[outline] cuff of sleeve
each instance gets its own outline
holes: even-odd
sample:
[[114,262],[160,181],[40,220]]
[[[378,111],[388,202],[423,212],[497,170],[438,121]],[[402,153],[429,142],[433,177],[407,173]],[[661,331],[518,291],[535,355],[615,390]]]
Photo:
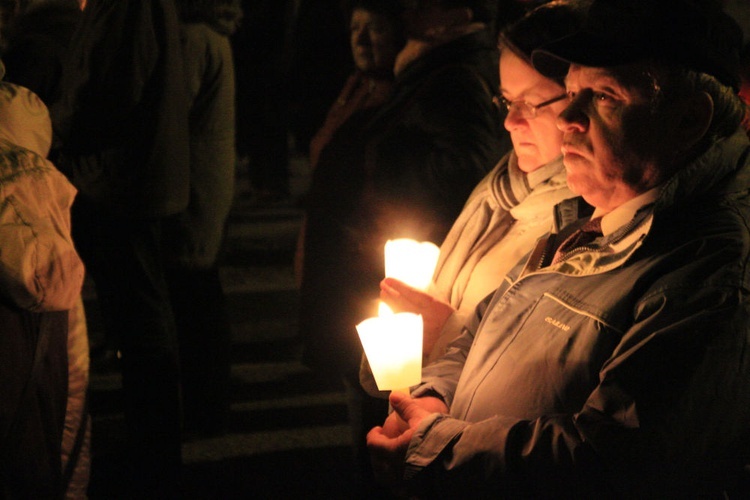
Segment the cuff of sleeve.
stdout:
[[435,413],[424,419],[415,432],[410,442],[406,455],[404,477],[405,481],[411,479],[433,462],[448,445],[455,440],[469,423],[455,419],[447,415]]
[[412,390],[410,395],[414,398],[425,397],[435,397],[443,400],[444,403],[450,408],[450,399],[444,394],[436,389],[436,388],[429,384],[425,384],[417,387],[417,388]]

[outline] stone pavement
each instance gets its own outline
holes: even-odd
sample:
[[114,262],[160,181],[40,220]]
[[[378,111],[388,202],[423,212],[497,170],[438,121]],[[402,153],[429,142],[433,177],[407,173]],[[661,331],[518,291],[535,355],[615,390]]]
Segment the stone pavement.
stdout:
[[[227,294],[233,337],[232,372],[232,395],[230,431],[227,435],[210,439],[191,439],[182,446],[185,465],[184,487],[187,498],[206,499],[261,498],[353,498],[351,443],[344,390],[340,384],[320,379],[300,363],[300,349],[296,337],[298,294],[291,269],[294,245],[302,213],[292,202],[262,207],[255,205],[249,197],[246,176],[238,169],[238,189],[228,228],[226,253],[221,270],[223,283]],[[99,369],[91,373],[91,397],[93,465],[90,493],[92,499],[118,498],[119,479],[113,472],[123,444],[124,422],[119,401],[120,375],[114,370]],[[293,200],[307,188],[308,177],[304,159],[292,161],[292,182]],[[99,334],[95,293],[89,289],[85,295],[92,338]]]

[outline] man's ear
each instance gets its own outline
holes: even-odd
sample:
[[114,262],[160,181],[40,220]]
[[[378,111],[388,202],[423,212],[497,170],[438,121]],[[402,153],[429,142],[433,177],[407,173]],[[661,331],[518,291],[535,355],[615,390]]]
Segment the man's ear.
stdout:
[[686,103],[676,128],[676,132],[679,143],[683,145],[682,150],[689,150],[699,142],[705,135],[712,121],[714,108],[713,98],[707,93],[702,91],[693,95]]

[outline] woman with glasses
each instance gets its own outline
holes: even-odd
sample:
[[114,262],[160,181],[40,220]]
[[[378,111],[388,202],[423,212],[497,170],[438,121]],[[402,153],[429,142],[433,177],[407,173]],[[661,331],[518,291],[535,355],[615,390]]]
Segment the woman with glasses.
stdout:
[[[552,223],[552,207],[564,199],[573,197],[566,184],[566,176],[561,156],[562,134],[556,127],[557,116],[566,106],[566,94],[563,82],[549,79],[534,70],[530,63],[531,51],[574,30],[578,23],[578,15],[574,4],[568,1],[555,1],[537,8],[503,31],[499,37],[500,59],[499,65],[500,95],[494,99],[503,115],[505,127],[509,132],[514,147],[476,187],[442,245],[439,258],[429,295],[394,279],[386,278],[381,284],[381,298],[397,310],[406,310],[422,314],[425,324],[424,352],[428,362],[440,356],[448,343],[460,333],[461,328],[478,303],[497,288],[507,271],[522,259],[540,236],[549,231]],[[364,362],[360,381],[371,394],[377,389]]]

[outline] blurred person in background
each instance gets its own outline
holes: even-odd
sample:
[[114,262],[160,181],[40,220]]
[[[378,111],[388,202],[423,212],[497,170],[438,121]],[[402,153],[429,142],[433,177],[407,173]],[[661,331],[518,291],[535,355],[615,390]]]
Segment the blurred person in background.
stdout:
[[88,430],[84,407],[88,372],[87,341],[81,296],[84,268],[72,241],[70,209],[77,190],[46,158],[52,141],[50,116],[44,103],[29,89],[0,81],[0,182],[2,186],[0,209],[0,321],[2,328],[0,340],[0,498],[84,498],[88,483]]
[[[4,80],[32,90],[48,108],[61,97],[59,89],[65,51],[81,17],[85,2],[77,0],[16,0],[3,28],[4,43],[2,53],[6,69]],[[64,470],[62,479],[68,485],[66,497],[79,498],[86,493],[90,474],[90,418],[87,408],[87,395],[89,375],[89,341],[83,300],[79,301],[68,313],[68,401],[66,412],[62,448]]]
[[182,0],[177,4],[180,14],[186,76],[190,95],[190,198],[186,210],[165,220],[164,242],[168,284],[179,336],[182,381],[183,417],[186,432],[207,435],[219,434],[225,431],[229,414],[229,389],[231,333],[217,261],[223,241],[226,222],[233,200],[236,158],[235,139],[235,91],[234,68],[229,38],[235,30],[242,15],[239,0]]
[[54,131],[59,142],[50,157],[79,191],[72,209],[73,238],[95,286],[109,350],[120,350],[125,420],[127,435],[126,452],[120,459],[122,487],[134,496],[168,498],[180,495],[180,477],[182,468],[179,357],[175,322],[165,275],[162,235],[164,218],[186,210],[190,194],[189,106],[177,10],[173,0],[88,0],[80,25],[69,42],[61,80],[61,99],[51,107]]
[[[402,9],[400,0],[353,0],[350,18],[350,47],[354,64],[354,71],[348,78],[339,95],[330,108],[323,124],[310,141],[309,154],[310,169],[312,173],[311,188],[305,203],[312,206],[327,203],[327,199],[340,197],[346,189],[347,177],[357,178],[358,173],[346,171],[347,167],[340,162],[327,160],[323,162],[324,166],[319,172],[317,168],[322,151],[328,148],[327,155],[334,156],[351,147],[350,138],[360,132],[361,128],[378,108],[390,97],[394,81],[393,68],[396,56],[403,47],[405,41],[401,19]],[[302,280],[302,274],[306,221],[303,220],[295,257],[295,271],[298,283]],[[343,167],[342,171],[328,172],[333,167]],[[348,168],[355,169],[356,165],[352,164]]]

